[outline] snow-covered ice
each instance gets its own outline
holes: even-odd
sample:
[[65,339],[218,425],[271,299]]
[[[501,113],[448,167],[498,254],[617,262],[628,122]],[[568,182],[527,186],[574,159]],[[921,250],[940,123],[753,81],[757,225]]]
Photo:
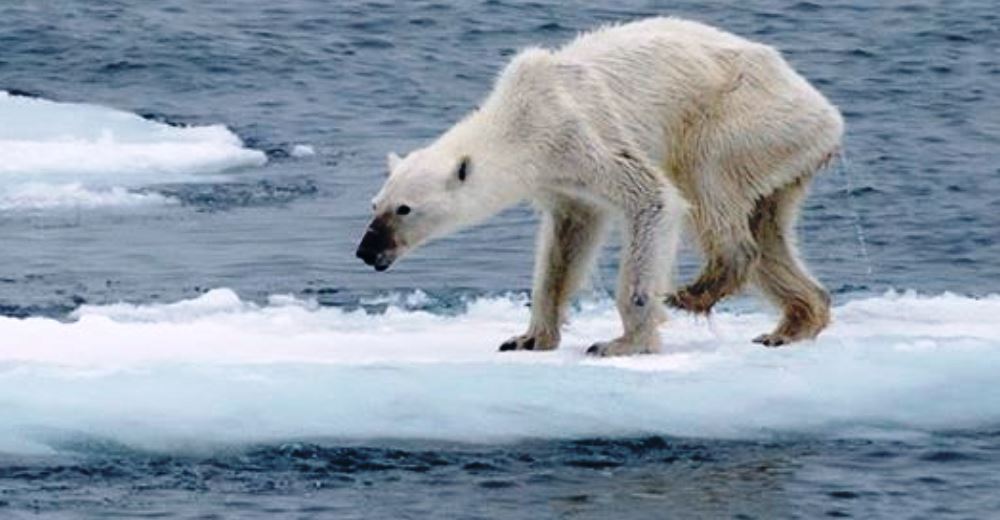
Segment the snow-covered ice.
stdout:
[[816,341],[779,349],[764,349],[748,340],[773,325],[775,317],[763,312],[723,312],[706,321],[678,315],[661,329],[667,347],[661,355],[595,360],[582,354],[591,341],[616,335],[618,322],[612,302],[589,302],[573,313],[561,350],[547,353],[497,353],[496,345],[525,326],[528,311],[522,298],[483,298],[470,302],[467,311],[454,317],[390,306],[384,315],[319,307],[312,302],[279,295],[263,306],[247,302],[228,289],[216,289],[194,299],[169,304],[82,306],[68,323],[46,318],[0,318],[0,451],[46,450],[52,437],[83,434],[151,448],[320,437],[354,439],[393,438],[478,442],[538,438],[656,434],[724,438],[753,438],[784,434],[834,436],[911,435],[938,429],[991,427],[1000,423],[1000,322],[1000,297],[972,298],[948,294],[929,296],[901,292],[851,301],[834,308],[834,324]]
[[0,210],[48,209],[66,206],[77,208],[120,205],[163,204],[166,199],[133,192],[130,188],[157,183],[205,180],[206,176],[236,169],[259,166],[267,162],[264,152],[246,148],[239,137],[222,125],[179,127],[145,119],[135,114],[97,105],[59,102],[13,95],[0,91],[0,166]]

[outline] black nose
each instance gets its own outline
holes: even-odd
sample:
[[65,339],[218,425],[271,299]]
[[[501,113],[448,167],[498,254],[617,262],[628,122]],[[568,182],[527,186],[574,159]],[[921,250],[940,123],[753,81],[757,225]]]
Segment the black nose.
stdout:
[[360,245],[356,252],[356,257],[362,260],[366,264],[370,265],[374,264],[376,258],[378,253],[370,249],[367,249]]
[[367,229],[356,251],[356,256],[366,264],[374,266],[379,271],[385,270],[391,262],[387,262],[386,253],[396,246],[388,226],[383,218],[376,218],[371,223]]

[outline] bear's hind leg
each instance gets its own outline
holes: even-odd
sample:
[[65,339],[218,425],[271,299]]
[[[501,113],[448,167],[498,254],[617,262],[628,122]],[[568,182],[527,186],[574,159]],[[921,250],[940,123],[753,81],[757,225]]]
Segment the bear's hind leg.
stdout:
[[606,217],[602,211],[585,203],[559,197],[551,206],[543,217],[538,239],[532,296],[531,321],[527,332],[511,338],[500,346],[499,351],[524,350],[552,350],[558,347],[560,340],[560,327],[565,317],[566,308],[572,295],[583,283],[603,239]]
[[[735,293],[744,286],[760,256],[759,247],[748,226],[748,212],[734,206],[731,199],[699,201],[693,209],[692,214],[695,230],[701,242],[706,259],[706,263],[696,280],[666,298],[666,303],[673,307],[700,314],[707,314],[719,300]],[[740,217],[729,216],[733,212],[739,213]]]
[[795,223],[798,208],[806,191],[806,179],[801,179],[760,200],[751,220],[751,228],[761,248],[761,257],[755,269],[754,280],[763,293],[781,309],[783,314],[781,321],[774,331],[757,337],[754,342],[773,347],[815,337],[826,327],[830,319],[830,299],[828,294],[808,273],[798,257],[795,245]]

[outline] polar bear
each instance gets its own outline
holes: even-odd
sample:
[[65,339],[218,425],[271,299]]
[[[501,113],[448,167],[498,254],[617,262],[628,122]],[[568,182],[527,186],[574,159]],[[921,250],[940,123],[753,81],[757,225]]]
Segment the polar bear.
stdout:
[[[697,22],[673,18],[653,18],[594,30],[557,50],[525,49],[506,66],[483,104],[428,146],[405,156],[388,155],[389,176],[372,203],[374,215],[355,254],[381,272],[405,253],[431,239],[481,221],[521,201],[532,201],[543,213],[537,248],[530,322],[526,332],[503,343],[499,350],[550,350],[558,347],[568,301],[584,281],[610,221],[622,223],[624,239],[615,301],[625,330],[619,338],[593,344],[587,352],[598,357],[658,352],[662,341],[657,326],[666,319],[663,303],[695,313],[708,313],[715,303],[752,281],[784,314],[776,328],[753,341],[772,347],[814,337],[829,323],[829,296],[803,265],[795,246],[795,219],[811,178],[838,152],[844,127],[838,110],[792,68],[775,49]],[[671,294],[671,278],[678,240],[685,226],[690,226],[704,253],[706,263],[696,280]]]

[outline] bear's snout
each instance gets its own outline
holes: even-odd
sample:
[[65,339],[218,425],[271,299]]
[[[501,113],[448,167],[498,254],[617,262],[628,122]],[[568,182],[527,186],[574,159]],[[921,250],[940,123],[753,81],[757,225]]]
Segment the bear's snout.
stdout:
[[368,227],[356,251],[356,256],[366,264],[374,267],[376,271],[384,271],[391,265],[395,258],[393,251],[396,246],[391,230],[387,223],[385,216],[375,218]]

